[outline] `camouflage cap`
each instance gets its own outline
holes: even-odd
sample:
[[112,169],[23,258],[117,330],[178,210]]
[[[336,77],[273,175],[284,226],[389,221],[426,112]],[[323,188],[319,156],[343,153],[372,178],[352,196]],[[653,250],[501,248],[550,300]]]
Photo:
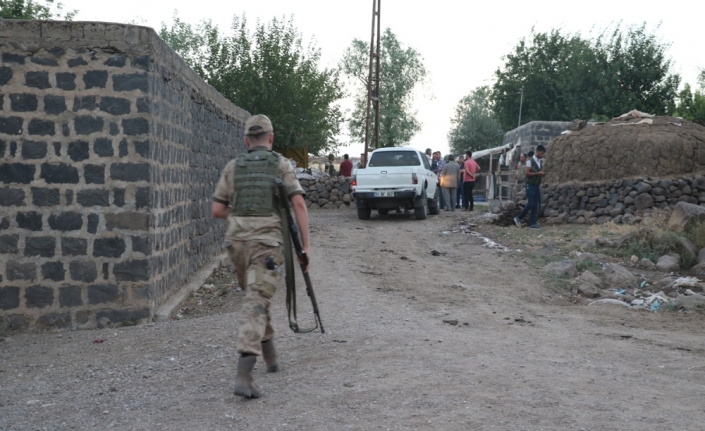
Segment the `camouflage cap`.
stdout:
[[273,128],[270,119],[266,116],[262,114],[250,116],[246,121],[245,126],[245,134],[251,136],[257,135],[269,132],[273,132]]

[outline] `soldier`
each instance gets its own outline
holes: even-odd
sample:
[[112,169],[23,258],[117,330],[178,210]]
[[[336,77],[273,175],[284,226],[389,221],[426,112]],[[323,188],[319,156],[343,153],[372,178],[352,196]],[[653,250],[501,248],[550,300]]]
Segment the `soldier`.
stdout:
[[[274,136],[271,121],[264,115],[254,115],[247,120],[245,126],[245,142],[248,152],[229,162],[225,167],[213,195],[212,213],[215,217],[227,219],[226,246],[231,259],[235,265],[240,286],[246,291],[238,322],[237,345],[239,356],[234,394],[248,398],[257,398],[261,396],[260,390],[253,382],[253,370],[258,356],[262,355],[267,367],[267,372],[275,372],[279,370],[273,339],[274,332],[270,320],[270,300],[276,290],[284,261],[282,224],[288,221],[280,219],[280,206],[291,203],[302,238],[304,251],[310,256],[309,243],[308,214],[304,199],[304,192],[289,161],[272,150]],[[275,178],[282,179],[287,196],[279,196]]]

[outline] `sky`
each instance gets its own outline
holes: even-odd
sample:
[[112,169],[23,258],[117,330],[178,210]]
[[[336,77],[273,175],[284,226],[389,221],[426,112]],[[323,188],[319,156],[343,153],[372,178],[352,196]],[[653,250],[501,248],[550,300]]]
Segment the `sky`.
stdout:
[[[544,0],[522,1],[450,1],[381,0],[381,24],[383,29],[389,27],[405,45],[415,48],[423,57],[430,78],[425,87],[419,90],[414,104],[423,128],[411,141],[410,146],[419,149],[432,148],[446,153],[449,147],[447,137],[455,107],[461,98],[481,85],[492,85],[494,71],[502,65],[502,56],[511,51],[520,39],[529,36],[532,30],[542,32],[560,28],[566,32],[588,36],[621,22],[625,25],[647,23],[648,28],[671,46],[668,52],[675,65],[673,71],[680,74],[683,82],[695,83],[699,70],[705,68],[705,55],[701,37],[705,0],[684,0],[671,4],[650,1],[638,2],[594,0],[590,2]],[[201,0],[197,2],[180,0],[163,1],[122,0],[118,3],[101,0],[63,0],[66,9],[77,9],[76,21],[134,22],[159,29],[162,23],[170,23],[175,9],[181,19],[194,24],[204,19],[211,20],[222,29],[229,29],[234,15],[245,14],[252,24],[257,20],[268,22],[273,18],[293,15],[295,27],[302,33],[305,42],[313,40],[322,52],[322,67],[335,67],[354,38],[369,41],[372,21],[372,0],[275,0],[237,1]],[[353,155],[363,151],[362,143],[340,147],[339,153],[348,152]],[[342,103],[343,109],[350,109],[352,105],[349,100]],[[348,141],[347,136],[341,136],[341,141]]]

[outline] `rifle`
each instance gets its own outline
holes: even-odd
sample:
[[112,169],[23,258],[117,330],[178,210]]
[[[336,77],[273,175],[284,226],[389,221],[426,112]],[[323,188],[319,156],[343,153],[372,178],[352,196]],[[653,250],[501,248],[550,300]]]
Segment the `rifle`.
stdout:
[[[309,265],[308,257],[303,248],[299,239],[299,230],[293,218],[288,204],[285,200],[286,194],[284,188],[283,182],[277,178],[276,182],[281,199],[282,223],[287,222],[284,227],[285,243],[285,254],[287,295],[286,300],[287,308],[289,316],[289,326],[296,333],[305,332],[311,332],[319,327],[322,333],[326,333],[321,320],[317,302],[309,275],[305,268]],[[287,231],[288,231],[291,242],[298,258],[306,286],[306,291],[311,301],[316,323],[313,328],[302,329],[298,327],[296,312],[295,277],[293,271],[293,259],[286,257],[291,255],[291,245],[288,244]]]

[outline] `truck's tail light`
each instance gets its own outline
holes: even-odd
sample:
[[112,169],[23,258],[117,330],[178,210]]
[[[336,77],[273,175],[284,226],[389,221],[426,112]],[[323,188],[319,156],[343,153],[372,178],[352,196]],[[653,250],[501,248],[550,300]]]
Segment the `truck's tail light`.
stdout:
[[352,178],[351,184],[352,186],[356,186],[357,185],[356,176],[357,175],[353,175]]
[[417,185],[418,183],[418,178],[416,173],[412,173],[412,184]]

